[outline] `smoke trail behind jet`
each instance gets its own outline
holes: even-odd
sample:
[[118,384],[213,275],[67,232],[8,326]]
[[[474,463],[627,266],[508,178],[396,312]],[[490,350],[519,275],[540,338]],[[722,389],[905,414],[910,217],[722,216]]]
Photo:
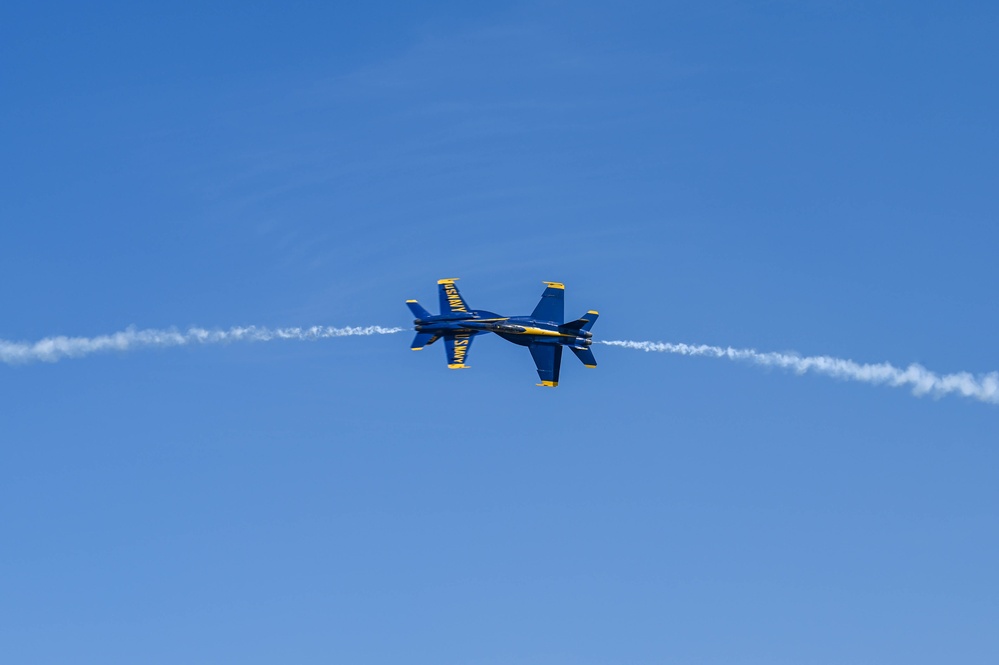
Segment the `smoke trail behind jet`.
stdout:
[[213,344],[243,341],[297,340],[308,341],[349,336],[401,333],[402,328],[388,328],[377,326],[339,328],[326,326],[271,328],[249,326],[224,329],[206,329],[192,326],[185,331],[149,329],[138,330],[131,328],[110,334],[93,337],[73,337],[59,336],[46,338],[33,342],[13,342],[0,339],[0,361],[12,365],[38,361],[55,362],[65,358],[77,358],[100,352],[113,351],[125,351],[147,347],[168,347],[198,344]]
[[921,396],[929,394],[937,397],[955,393],[987,403],[999,404],[999,371],[977,376],[965,372],[939,375],[917,364],[911,364],[903,369],[887,363],[867,364],[826,356],[801,356],[783,353],[762,353],[752,349],[642,341],[618,341],[599,341],[605,345],[622,347],[649,352],[658,352],[694,356],[705,356],[747,361],[755,364],[789,369],[799,374],[810,372],[877,385],[881,384],[897,387],[911,386],[914,395]]

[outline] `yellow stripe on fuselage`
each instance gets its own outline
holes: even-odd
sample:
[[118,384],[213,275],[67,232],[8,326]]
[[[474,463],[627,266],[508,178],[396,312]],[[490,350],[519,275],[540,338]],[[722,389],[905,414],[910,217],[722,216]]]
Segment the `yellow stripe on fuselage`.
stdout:
[[519,333],[513,333],[516,334],[520,334],[544,336],[565,337],[574,337],[574,335],[560,333],[557,331],[548,330],[535,327],[528,327],[520,326],[524,327],[524,331]]

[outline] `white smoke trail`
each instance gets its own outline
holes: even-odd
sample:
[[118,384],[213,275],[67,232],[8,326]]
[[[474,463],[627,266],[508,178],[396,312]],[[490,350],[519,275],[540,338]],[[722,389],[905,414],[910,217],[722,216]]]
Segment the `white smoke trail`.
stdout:
[[988,403],[999,404],[999,371],[977,376],[966,372],[939,375],[917,364],[911,364],[903,369],[887,363],[867,364],[826,356],[803,356],[781,353],[762,353],[752,349],[738,349],[727,347],[641,341],[602,341],[598,343],[652,352],[659,352],[695,356],[704,356],[748,361],[759,365],[785,368],[800,374],[811,372],[848,380],[853,380],[873,384],[884,384],[894,387],[911,386],[913,394],[920,396],[928,394],[938,397],[952,393],[956,393]]
[[386,328],[378,326],[336,328],[325,326],[278,328],[272,329],[261,327],[249,326],[224,329],[206,329],[192,326],[185,331],[149,329],[139,330],[131,328],[111,334],[94,337],[73,337],[59,336],[46,338],[33,342],[13,342],[0,339],[0,361],[9,364],[20,364],[36,361],[55,362],[64,358],[77,358],[95,353],[109,351],[124,351],[145,347],[167,347],[194,344],[212,344],[239,341],[268,341],[278,339],[311,341],[336,337],[400,333],[403,328]]

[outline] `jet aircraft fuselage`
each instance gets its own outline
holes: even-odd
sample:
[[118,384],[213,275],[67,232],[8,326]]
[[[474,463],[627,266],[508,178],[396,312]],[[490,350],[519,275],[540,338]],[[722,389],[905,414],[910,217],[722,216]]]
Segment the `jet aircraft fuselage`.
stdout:
[[596,362],[590,347],[592,342],[590,329],[599,315],[591,309],[583,318],[564,324],[564,285],[556,282],[545,282],[546,288],[539,303],[531,315],[506,317],[486,310],[473,310],[469,308],[454,283],[456,278],[438,280],[441,315],[432,315],[415,300],[408,300],[407,304],[416,317],[414,324],[417,333],[411,348],[417,351],[443,337],[450,369],[464,369],[472,340],[477,335],[493,333],[513,343],[528,347],[535,361],[541,381],[538,385],[553,387],[558,385],[562,351],[563,347],[569,347],[586,367],[596,367]]

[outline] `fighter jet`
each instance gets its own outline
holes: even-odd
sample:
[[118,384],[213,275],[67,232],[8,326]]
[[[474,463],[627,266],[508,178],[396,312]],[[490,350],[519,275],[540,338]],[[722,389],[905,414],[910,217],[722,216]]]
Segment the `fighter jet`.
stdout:
[[414,322],[416,334],[411,347],[416,352],[443,337],[449,369],[465,369],[471,343],[475,336],[487,333],[493,333],[511,342],[529,348],[541,380],[538,386],[553,387],[558,385],[563,347],[568,347],[589,369],[597,366],[590,347],[592,342],[590,329],[598,318],[598,312],[590,310],[583,317],[564,324],[564,283],[547,282],[541,300],[529,316],[504,317],[490,311],[470,309],[455,284],[457,277],[438,280],[441,315],[432,315],[415,300],[408,300],[407,305],[416,317]]

